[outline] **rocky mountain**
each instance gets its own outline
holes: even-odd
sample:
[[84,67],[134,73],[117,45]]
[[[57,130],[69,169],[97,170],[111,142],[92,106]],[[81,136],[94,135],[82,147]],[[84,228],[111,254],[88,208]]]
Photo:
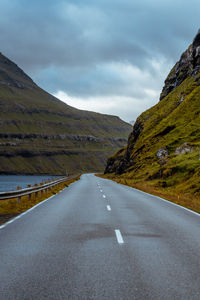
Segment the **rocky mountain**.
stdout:
[[79,110],[67,105],[38,87],[17,65],[1,54],[0,55],[0,173],[13,174],[36,174],[40,173],[53,174],[62,174],[76,172],[102,171],[105,166],[106,156],[126,144],[128,135],[131,130],[131,125],[114,116]]
[[160,100],[158,104],[144,112],[137,118],[132,131],[129,137],[127,146],[122,149],[108,159],[105,174],[112,173],[122,178],[125,178],[133,183],[148,186],[155,187],[159,190],[166,190],[170,194],[200,195],[199,175],[200,175],[200,94],[200,30],[194,39],[193,43],[189,47],[182,55],[180,59],[171,70],[166,80],[160,96]]
[[135,122],[136,121],[133,120],[129,121],[129,123],[133,126]]

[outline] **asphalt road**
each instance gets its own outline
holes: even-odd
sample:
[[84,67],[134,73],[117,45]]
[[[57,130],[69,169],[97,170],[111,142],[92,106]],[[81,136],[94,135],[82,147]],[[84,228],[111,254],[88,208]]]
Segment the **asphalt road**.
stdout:
[[124,299],[151,299],[155,300],[174,299],[200,299],[200,217],[196,214],[161,199],[111,181],[99,178],[92,175],[83,175],[79,181],[74,183],[68,188],[5,226],[0,227],[0,300],[24,300],[91,299]]

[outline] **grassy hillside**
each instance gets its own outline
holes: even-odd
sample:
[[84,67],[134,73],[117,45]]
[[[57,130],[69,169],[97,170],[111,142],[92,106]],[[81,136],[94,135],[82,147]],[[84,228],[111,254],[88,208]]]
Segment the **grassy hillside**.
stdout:
[[37,86],[19,67],[0,53],[0,173],[19,174],[33,174],[37,173],[60,174],[76,172],[101,171],[105,165],[106,155],[110,155],[111,153],[125,144],[131,129],[130,125],[124,122],[117,117],[80,110],[67,105],[46,92]]
[[[199,63],[195,48],[193,43],[183,55],[191,53],[189,63],[191,63],[191,58],[195,58],[196,65],[193,61],[193,69],[189,69],[188,62],[184,60],[182,55],[180,60],[171,71],[165,82],[165,86],[161,95],[161,101],[155,106],[141,114],[134,125],[133,130],[130,136],[127,147],[123,148],[113,156],[109,158],[105,173],[110,173],[110,177],[115,178],[120,182],[141,188],[144,190],[163,195],[176,202],[184,205],[200,212],[200,126],[200,80]],[[177,85],[177,78],[181,78],[182,75],[182,79]],[[181,73],[184,68],[185,74]]]

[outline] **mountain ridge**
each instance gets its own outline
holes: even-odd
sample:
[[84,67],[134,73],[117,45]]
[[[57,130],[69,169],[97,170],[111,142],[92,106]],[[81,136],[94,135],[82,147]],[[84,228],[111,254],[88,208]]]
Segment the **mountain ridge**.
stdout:
[[120,147],[125,144],[131,129],[131,126],[116,116],[112,116],[88,111],[80,110],[68,105],[45,91],[35,84],[33,80],[21,69],[14,63],[2,54],[0,54],[0,158],[0,173],[7,174],[63,174],[66,172],[78,172],[99,171],[104,169],[107,154]]

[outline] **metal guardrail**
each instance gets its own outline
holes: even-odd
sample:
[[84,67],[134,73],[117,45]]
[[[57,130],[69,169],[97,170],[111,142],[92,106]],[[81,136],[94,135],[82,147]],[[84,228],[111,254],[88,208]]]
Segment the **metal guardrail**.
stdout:
[[64,182],[73,178],[77,177],[77,175],[75,176],[63,177],[47,183],[40,185],[28,188],[18,190],[14,191],[2,192],[0,194],[0,201],[3,200],[7,200],[15,198],[17,198],[17,201],[20,202],[21,197],[24,196],[29,195],[29,199],[31,199],[31,196],[34,192],[36,197],[40,191],[41,195],[43,191],[47,191],[46,192],[54,186],[60,183]]

